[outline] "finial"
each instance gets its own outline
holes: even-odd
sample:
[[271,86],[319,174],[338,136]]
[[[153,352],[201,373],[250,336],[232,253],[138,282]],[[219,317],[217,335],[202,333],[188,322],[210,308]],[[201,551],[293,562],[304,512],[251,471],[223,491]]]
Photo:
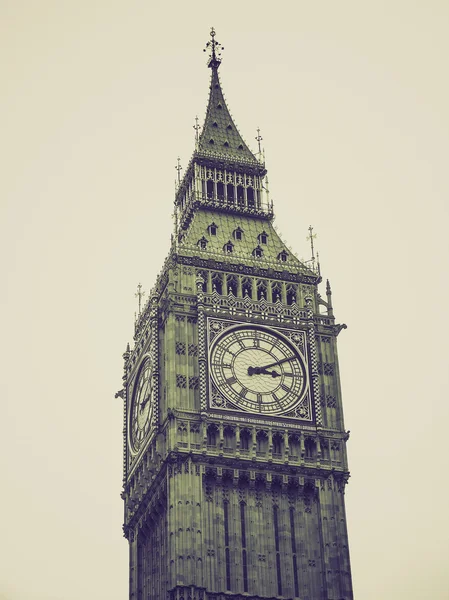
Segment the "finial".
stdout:
[[258,147],[259,155],[261,154],[261,146],[260,142],[264,139],[260,136],[260,129],[258,126],[257,131],[258,134],[256,138],[255,138],[258,143]]
[[212,39],[206,43],[206,46],[203,51],[205,52],[209,49],[210,53],[208,67],[213,69],[217,69],[221,63],[221,54],[220,50],[225,50],[215,39],[216,32],[212,26],[210,33]]
[[145,291],[142,291],[142,285],[140,282],[137,287],[137,291],[135,295],[138,299],[138,313],[139,317],[141,313],[141,302],[144,295],[145,297]]
[[308,229],[309,231],[309,236],[305,239],[310,240],[311,246],[311,251],[312,257],[311,255],[311,260],[314,265],[315,261],[314,248],[313,240],[316,238],[316,234],[313,234],[313,227],[311,226],[310,225]]
[[195,119],[195,124],[193,127],[195,131],[195,139],[197,145],[199,141],[199,134],[200,126],[198,122],[198,116],[196,116]]
[[331,288],[330,283],[328,278],[326,281],[326,294],[329,295],[332,293],[331,290]]
[[180,158],[178,155],[177,161],[177,165],[175,168],[177,171],[177,176],[178,186],[180,183],[181,179],[180,172],[182,169],[181,165],[180,164]]

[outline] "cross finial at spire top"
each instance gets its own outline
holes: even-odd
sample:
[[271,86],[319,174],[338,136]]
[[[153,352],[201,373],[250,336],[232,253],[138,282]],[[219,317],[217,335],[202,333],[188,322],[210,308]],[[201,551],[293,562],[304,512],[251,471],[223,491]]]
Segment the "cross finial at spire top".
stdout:
[[206,44],[206,46],[203,51],[206,52],[208,49],[210,53],[209,58],[208,67],[213,69],[217,69],[221,63],[221,53],[220,51],[225,49],[221,45],[215,38],[216,33],[213,27],[212,27],[210,32],[211,38]]

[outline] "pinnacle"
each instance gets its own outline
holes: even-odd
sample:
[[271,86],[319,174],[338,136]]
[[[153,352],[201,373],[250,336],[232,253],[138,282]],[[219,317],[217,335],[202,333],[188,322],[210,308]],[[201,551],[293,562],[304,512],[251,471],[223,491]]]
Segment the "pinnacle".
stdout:
[[218,66],[214,65],[210,67],[212,69],[209,99],[205,120],[199,140],[198,144],[197,153],[208,156],[214,156],[238,162],[260,164],[245,142],[239,132],[233,120],[225,101],[218,74]]

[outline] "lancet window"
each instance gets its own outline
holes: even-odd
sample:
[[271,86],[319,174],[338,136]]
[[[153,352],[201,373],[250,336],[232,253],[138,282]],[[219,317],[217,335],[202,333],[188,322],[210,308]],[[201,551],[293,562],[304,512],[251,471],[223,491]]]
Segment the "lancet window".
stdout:
[[311,459],[315,458],[316,454],[316,445],[315,441],[311,438],[306,438],[305,443],[305,457],[309,459]]
[[256,451],[257,455],[265,455],[268,449],[268,438],[267,434],[264,430],[260,430],[257,432],[256,441],[257,445],[256,447]]
[[234,450],[236,445],[235,442],[236,442],[235,437],[235,432],[233,428],[229,426],[225,426],[223,434],[224,434],[224,449],[229,450]]
[[280,301],[282,300],[282,287],[280,283],[276,282],[272,284],[272,298],[273,302]]
[[214,292],[215,290],[218,294],[222,294],[223,284],[222,275],[219,273],[214,273],[212,276],[212,286]]
[[249,278],[243,278],[242,283],[242,294],[243,296],[248,295],[251,299],[252,293],[252,280]]
[[289,454],[290,458],[294,460],[298,460],[300,452],[300,439],[298,435],[296,434],[291,434],[289,437]]
[[297,291],[296,286],[289,284],[287,287],[286,294],[287,304],[290,305],[296,302],[296,295]]
[[284,442],[283,444],[283,437],[280,433],[275,433],[272,438],[272,443],[273,447],[272,449],[273,455],[278,456],[280,457],[282,454]]
[[235,276],[229,276],[228,275],[227,280],[228,293],[232,293],[235,296],[237,296],[238,286],[237,277]]
[[214,424],[210,424],[207,429],[207,443],[208,447],[216,447],[218,438],[218,429],[216,425]]
[[240,432],[240,449],[244,451],[248,451],[250,449],[251,435],[250,431],[247,429],[242,429]]
[[263,280],[258,280],[257,283],[257,296],[258,300],[265,299],[267,299],[267,282]]

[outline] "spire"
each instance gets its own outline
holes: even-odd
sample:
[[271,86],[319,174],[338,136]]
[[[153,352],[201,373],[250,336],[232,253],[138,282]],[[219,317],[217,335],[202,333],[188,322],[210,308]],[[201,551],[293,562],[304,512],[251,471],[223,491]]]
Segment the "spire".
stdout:
[[237,129],[225,101],[218,74],[218,69],[221,63],[221,55],[219,51],[224,49],[215,39],[215,30],[211,28],[211,39],[206,45],[205,51],[210,50],[208,66],[212,70],[209,99],[204,125],[198,142],[197,153],[209,157],[214,157],[235,162],[251,163],[255,165],[260,165],[259,161],[247,146]]

